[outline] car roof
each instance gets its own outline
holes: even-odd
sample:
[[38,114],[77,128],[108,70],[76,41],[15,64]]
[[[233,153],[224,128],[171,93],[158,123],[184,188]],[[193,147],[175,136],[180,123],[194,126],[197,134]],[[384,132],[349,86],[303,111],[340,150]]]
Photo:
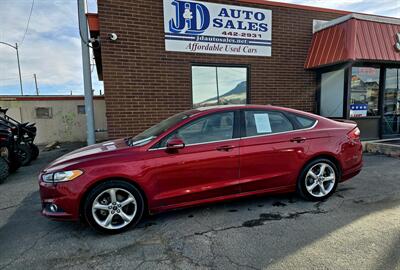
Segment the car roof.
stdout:
[[223,110],[242,109],[256,108],[265,109],[270,109],[276,106],[266,105],[244,105],[240,104],[238,105],[218,105],[202,107],[195,108],[194,110],[201,112],[206,111],[219,111]]
[[269,105],[218,105],[214,106],[209,106],[196,108],[190,111],[195,112],[201,112],[220,111],[224,111],[236,109],[254,109],[275,110],[279,110],[283,111],[304,113],[303,111],[299,111],[297,110],[284,107]]
[[319,120],[321,120],[326,119],[318,115],[311,113],[303,111],[290,108],[270,105],[253,105],[246,104],[248,105],[221,105],[202,107],[196,108],[189,111],[190,112],[192,116],[202,114],[202,115],[214,112],[223,111],[227,111],[239,109],[249,109],[272,110],[276,110],[281,111],[288,112],[301,115],[310,117]]

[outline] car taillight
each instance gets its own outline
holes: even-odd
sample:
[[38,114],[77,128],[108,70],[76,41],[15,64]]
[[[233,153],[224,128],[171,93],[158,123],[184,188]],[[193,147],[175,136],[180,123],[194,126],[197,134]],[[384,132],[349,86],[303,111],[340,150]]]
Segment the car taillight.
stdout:
[[361,139],[360,138],[360,131],[358,127],[356,127],[350,131],[347,135],[350,139],[357,140]]

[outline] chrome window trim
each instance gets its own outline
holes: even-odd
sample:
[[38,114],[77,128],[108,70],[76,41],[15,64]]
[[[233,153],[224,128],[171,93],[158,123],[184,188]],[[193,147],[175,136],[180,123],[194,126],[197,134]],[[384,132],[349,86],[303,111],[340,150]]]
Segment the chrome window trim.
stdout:
[[[240,140],[240,138],[231,138],[233,139],[220,140],[205,142],[201,143],[189,144],[185,145],[185,148],[190,146],[194,146],[199,145],[215,143],[219,142],[223,142],[227,141],[225,142],[231,141]],[[151,148],[147,150],[149,151],[160,150],[164,150],[168,148],[166,147],[163,147],[159,148]]]
[[274,133],[262,134],[258,135],[250,136],[241,137],[241,139],[243,138],[244,139],[257,137],[268,136],[279,134],[291,133],[299,131],[311,130],[312,129],[317,125],[319,121],[318,120],[313,118],[316,122],[311,127],[307,128],[300,129],[296,129],[288,131]]
[[[313,118],[315,121],[315,122],[312,127],[307,128],[299,129],[288,131],[273,133],[265,134],[250,136],[235,138],[224,140],[220,140],[207,142],[192,144],[185,145],[185,147],[194,146],[198,145],[209,144],[219,142],[223,142],[234,141],[243,139],[259,137],[276,135],[279,134],[291,133],[301,131],[309,130],[314,129],[319,122],[318,120]],[[164,150],[168,148],[166,147],[162,147],[158,148],[150,148],[146,151]]]

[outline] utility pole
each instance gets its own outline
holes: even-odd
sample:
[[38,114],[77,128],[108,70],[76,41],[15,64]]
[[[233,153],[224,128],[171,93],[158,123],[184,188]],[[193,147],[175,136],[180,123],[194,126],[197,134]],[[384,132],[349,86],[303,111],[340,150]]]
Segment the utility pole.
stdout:
[[1,42],[0,40],[0,44],[3,44],[8,46],[16,50],[17,60],[19,74],[20,90],[21,95],[25,94],[23,92],[22,80],[21,73],[21,72],[19,56],[18,45],[16,42],[15,46],[14,46],[8,43],[4,42]]
[[22,97],[24,95],[23,90],[22,82],[21,73],[20,63],[19,56],[18,44],[16,43],[15,42],[15,46],[17,57],[18,67],[19,73],[20,89]]
[[40,96],[39,95],[39,91],[37,83],[37,78],[36,74],[33,74],[34,78],[36,91],[36,95]]
[[88,34],[88,27],[87,20],[85,12],[85,0],[77,0],[78,7],[79,29],[81,38],[82,56],[83,72],[85,103],[86,122],[87,128],[87,144],[91,145],[95,143],[94,113],[93,106],[93,97],[91,76],[90,61],[89,43]]

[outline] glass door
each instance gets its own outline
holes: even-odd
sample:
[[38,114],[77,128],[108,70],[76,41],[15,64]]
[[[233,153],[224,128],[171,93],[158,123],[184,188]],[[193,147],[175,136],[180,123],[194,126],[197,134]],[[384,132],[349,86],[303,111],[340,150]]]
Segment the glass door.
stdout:
[[400,136],[400,79],[399,77],[400,73],[400,69],[391,69],[387,68],[386,71],[386,77],[384,93],[383,102],[383,127],[382,129],[384,137],[389,137]]

